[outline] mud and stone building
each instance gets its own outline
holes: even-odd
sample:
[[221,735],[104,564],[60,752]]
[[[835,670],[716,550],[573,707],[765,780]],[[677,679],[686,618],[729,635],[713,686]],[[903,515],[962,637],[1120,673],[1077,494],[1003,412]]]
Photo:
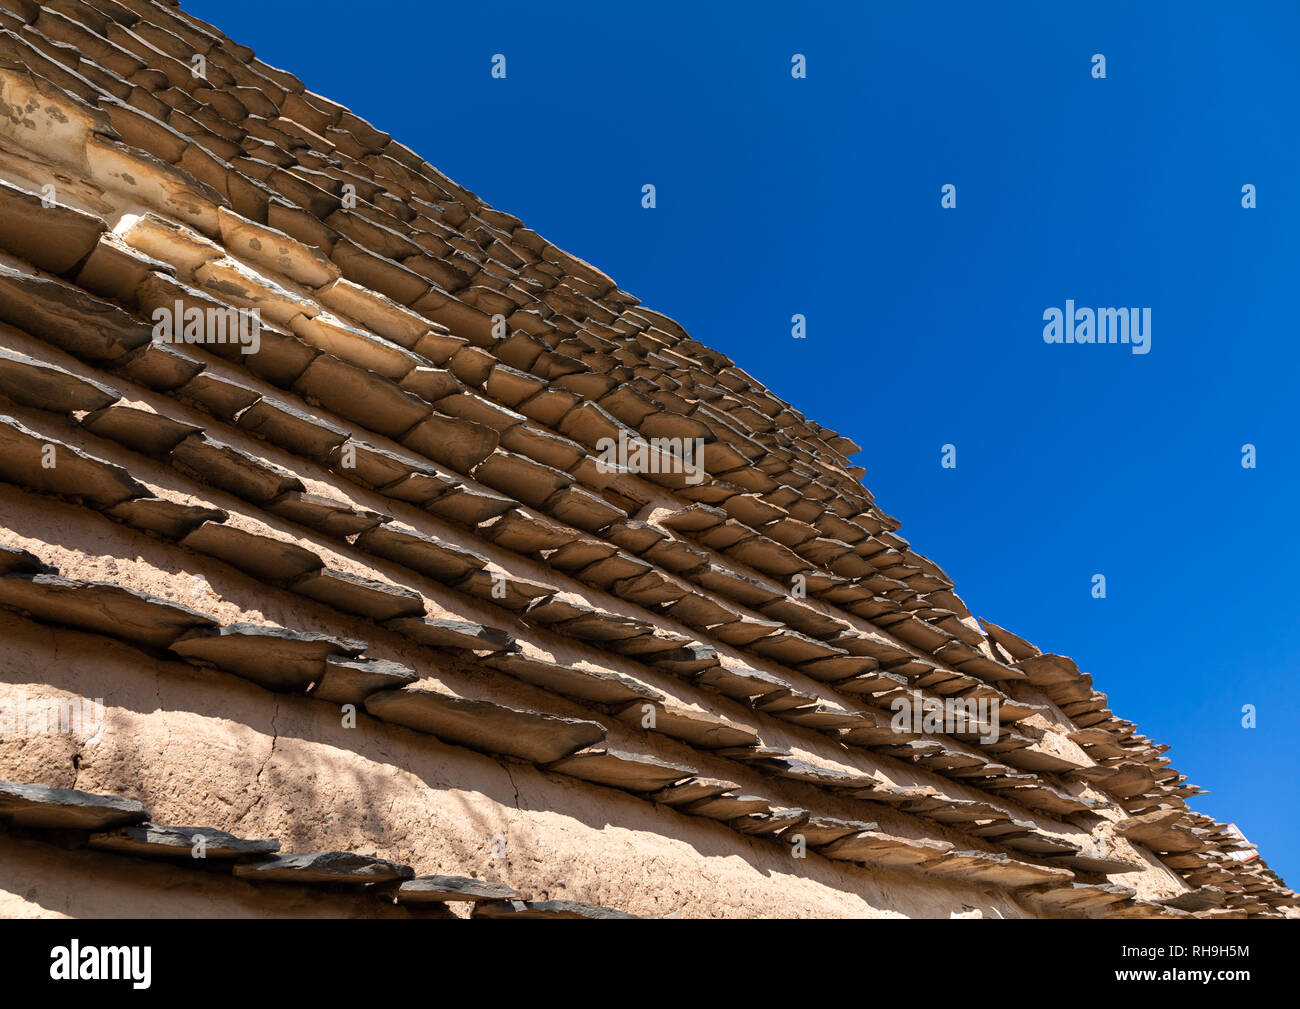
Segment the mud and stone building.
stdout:
[[970,613],[939,566],[916,552],[862,484],[853,440],[821,426],[606,276],[438,172],[414,151],[176,6],[144,0],[0,0],[0,915],[1275,917],[1293,915],[1296,899],[1238,832],[1188,808],[1197,791],[1072,662]]

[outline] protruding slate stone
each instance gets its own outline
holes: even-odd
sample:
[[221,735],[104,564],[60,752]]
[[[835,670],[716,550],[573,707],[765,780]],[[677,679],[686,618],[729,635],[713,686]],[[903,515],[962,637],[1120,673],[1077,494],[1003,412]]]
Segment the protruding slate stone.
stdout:
[[928,839],[906,838],[877,831],[865,831],[836,840],[822,849],[822,853],[829,858],[899,867],[916,866],[952,850],[954,846],[950,842]]
[[1223,906],[1227,895],[1223,889],[1215,886],[1206,885],[1201,886],[1160,902],[1167,907],[1189,912],[1203,911]]
[[292,590],[343,611],[381,621],[422,614],[426,608],[420,593],[402,587],[325,567],[302,577],[292,584]]
[[0,578],[0,606],[25,612],[40,622],[115,637],[161,649],[167,647],[179,636],[195,629],[215,626],[216,620],[184,606],[111,583],[68,579],[53,574],[15,575]]
[[453,583],[460,581],[474,571],[482,569],[488,563],[485,557],[400,523],[391,522],[364,532],[357,539],[356,544],[360,549],[403,565],[442,582]]
[[430,875],[416,877],[401,884],[396,893],[397,903],[449,902],[454,901],[511,901],[520,899],[521,895],[512,887],[505,884],[457,876]]
[[225,860],[249,856],[272,854],[278,852],[280,845],[277,839],[244,839],[215,828],[145,824],[141,826],[119,828],[112,831],[93,834],[88,841],[92,847],[121,854],[147,857]]
[[655,791],[666,787],[681,779],[696,774],[695,769],[649,756],[605,747],[589,748],[550,764],[548,769],[612,787],[641,792]]
[[1004,854],[979,851],[951,851],[921,865],[924,871],[939,875],[955,877],[1007,889],[1013,889],[1036,884],[1069,882],[1074,877],[1068,869],[1038,866],[1014,859]]
[[285,628],[241,623],[187,633],[172,643],[171,650],[184,657],[203,661],[261,684],[273,690],[286,691],[301,690],[324,677],[326,658],[337,655],[354,658],[365,650],[366,642],[334,637],[316,632],[291,631]]
[[557,693],[599,703],[614,704],[659,697],[659,691],[619,673],[595,668],[583,662],[566,665],[518,653],[492,655],[485,661],[490,665],[520,679]]
[[413,618],[408,617],[389,621],[385,626],[418,642],[434,647],[460,648],[479,651],[510,652],[517,647],[513,635],[501,629],[482,625],[474,622],[431,617]]
[[833,817],[813,814],[805,821],[783,835],[783,839],[792,840],[795,835],[802,835],[807,845],[814,848],[822,847],[847,836],[864,832],[874,832],[879,830],[878,823],[846,820]]
[[1121,821],[1115,828],[1117,834],[1130,840],[1139,842],[1157,852],[1172,853],[1195,852],[1206,848],[1204,838],[1196,834],[1193,828],[1184,822],[1186,814],[1182,810],[1173,809],[1143,814]]
[[[101,409],[120,399],[120,393],[103,384],[74,375],[62,368],[19,352],[0,347],[0,394],[19,404],[44,410],[66,414],[78,411],[92,411]],[[0,340],[5,335],[0,329]]]
[[0,255],[0,320],[47,341],[78,357],[96,361],[112,361],[151,341],[151,328],[111,303],[91,296],[73,285],[39,273],[28,265],[7,255]]
[[146,497],[132,499],[115,506],[106,512],[109,516],[136,528],[152,532],[169,539],[180,539],[205,522],[225,522],[229,515],[224,510],[196,505],[190,505],[159,498]]
[[195,426],[175,421],[151,410],[120,404],[108,405],[82,418],[82,425],[97,436],[114,441],[142,454],[157,458],[166,457],[183,439],[199,430]]
[[731,828],[741,833],[753,836],[770,836],[786,831],[796,831],[799,825],[808,819],[808,812],[802,808],[774,807],[769,810],[746,814],[729,822]]
[[44,563],[34,554],[21,548],[0,546],[0,576],[12,574],[57,574],[57,569]]
[[690,815],[699,816],[726,822],[731,821],[743,816],[766,813],[772,809],[772,801],[761,796],[745,793],[741,788],[735,788],[685,804],[680,807],[681,811]]
[[325,852],[321,853],[298,853],[273,856],[263,861],[236,865],[233,870],[235,877],[262,882],[362,885],[413,879],[414,871],[411,867],[384,859],[345,852]]
[[1106,875],[1141,871],[1147,866],[1113,856],[1105,856],[1095,853],[1080,852],[1072,854],[1053,856],[1045,859],[1054,865],[1060,865],[1078,871]]
[[148,818],[148,812],[139,801],[110,795],[100,795],[77,790],[52,788],[37,784],[0,782],[0,818],[22,828],[101,830],[142,822]]
[[754,745],[759,740],[754,730],[698,707],[692,707],[670,700],[656,703],[648,701],[635,702],[615,712],[619,719],[634,726],[644,725],[647,717],[652,715],[654,730],[685,741],[696,748],[709,749]]
[[506,754],[540,764],[547,764],[604,739],[606,730],[598,723],[509,707],[489,701],[468,699],[426,688],[408,688],[401,690],[386,690],[369,696],[365,701],[367,710],[376,717],[434,735],[448,742],[487,752]]
[[738,791],[739,787],[736,783],[722,779],[694,776],[659,791],[647,797],[652,801],[673,807],[684,807],[699,801],[729,792]]
[[146,488],[132,478],[123,468],[92,456],[61,441],[41,435],[10,416],[0,415],[0,480],[39,492],[81,499],[93,507],[107,509],[131,498],[150,496]]
[[319,354],[292,386],[294,391],[317,401],[338,415],[388,437],[397,439],[430,414],[430,407],[419,398],[402,390],[395,384],[374,373],[356,367],[328,354]]
[[1132,899],[1137,894],[1133,888],[1112,884],[1073,883],[1049,883],[1022,892],[1020,896],[1031,908],[1048,913],[1065,913],[1092,914],[1111,905]]
[[548,918],[571,919],[634,919],[640,917],[625,912],[605,907],[569,901],[557,900],[553,901],[490,901],[476,904],[471,916],[478,918]]
[[311,691],[312,697],[338,704],[362,704],[366,697],[381,690],[400,688],[417,680],[419,675],[409,667],[387,660],[367,658],[354,658],[332,655],[327,657],[322,678]]
[[183,440],[173,451],[172,460],[202,480],[255,504],[263,505],[290,491],[300,491],[304,488],[296,477],[284,470],[264,461],[255,459],[243,452],[200,433],[196,433]]
[[107,224],[99,218],[71,207],[47,201],[38,195],[5,181],[0,181],[0,246],[51,273],[62,274],[72,269],[94,249]]
[[345,538],[372,528],[379,524],[385,517],[379,513],[365,509],[355,508],[342,499],[306,492],[290,491],[269,503],[266,507],[276,514],[334,537]]
[[182,545],[217,558],[244,572],[264,581],[289,582],[322,568],[323,562],[318,555],[297,544],[255,533],[223,523],[206,522],[187,534],[181,541]]
[[236,421],[237,425],[295,454],[319,461],[326,461],[333,451],[347,441],[348,435],[342,428],[316,417],[290,404],[267,397],[262,397],[239,414]]

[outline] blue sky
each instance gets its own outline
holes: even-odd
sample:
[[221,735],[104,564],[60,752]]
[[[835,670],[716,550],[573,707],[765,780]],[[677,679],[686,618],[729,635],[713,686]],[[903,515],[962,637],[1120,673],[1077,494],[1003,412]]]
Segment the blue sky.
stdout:
[[[1297,591],[1297,338],[1294,294],[1300,227],[1295,100],[1300,91],[1300,8],[1293,4],[1117,3],[1041,4],[873,3],[628,4],[479,0],[473,4],[189,1],[183,6],[415,149],[454,179],[605,272],[813,418],[858,440],[867,484],[916,549],[944,567],[973,611],[1081,664],[1120,715],[1171,749],[1173,764],[1211,793],[1192,807],[1241,826],[1277,871],[1300,886]],[[1152,349],[1043,343],[1043,310],[1075,304],[1152,308]],[[792,314],[807,315],[807,339],[790,338]],[[791,78],[791,54],[807,56],[807,79]],[[489,76],[494,53],[507,56],[507,79]],[[943,444],[957,446],[957,468],[940,468]],[[1258,468],[1241,467],[1243,443],[1257,446]],[[956,185],[957,208],[940,208],[942,185]],[[641,208],[643,184],[657,186],[657,208]],[[1242,705],[1256,705],[1258,728],[1242,728]],[[1107,598],[1091,598],[1093,574],[1106,575]],[[1258,207],[1241,207],[1244,184],[1256,186]],[[1093,54],[1106,56],[1106,79],[1091,76]]]

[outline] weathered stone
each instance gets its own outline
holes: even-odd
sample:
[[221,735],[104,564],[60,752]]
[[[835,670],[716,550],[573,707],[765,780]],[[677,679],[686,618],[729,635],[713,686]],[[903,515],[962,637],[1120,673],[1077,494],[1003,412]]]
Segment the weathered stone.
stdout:
[[164,858],[225,860],[278,852],[280,845],[277,839],[244,839],[215,828],[146,824],[136,827],[124,827],[111,831],[92,834],[89,840],[91,847],[126,855]]
[[0,347],[0,394],[19,404],[60,413],[98,410],[120,399],[120,393],[105,385],[75,375],[56,365],[42,361],[19,352]]
[[493,753],[503,753],[536,763],[550,763],[603,739],[606,730],[596,722],[561,717],[539,712],[521,710],[486,701],[463,698],[426,688],[409,688],[402,690],[388,690],[366,697],[366,709],[377,717],[435,735],[449,742]]
[[115,637],[160,649],[168,646],[178,637],[195,629],[213,627],[217,623],[212,618],[184,606],[111,583],[64,578],[53,574],[10,574],[0,579],[0,605],[26,613],[40,622]]
[[90,455],[61,441],[41,435],[10,416],[0,415],[0,480],[39,492],[81,499],[94,507],[107,509],[133,498],[150,496],[146,488],[131,478],[125,469]]
[[464,877],[432,875],[416,877],[401,884],[396,893],[397,903],[411,903],[457,901],[512,901],[520,899],[520,894],[513,888],[505,884]]
[[72,285],[40,273],[19,260],[0,254],[0,320],[42,339],[78,357],[96,361],[112,361],[150,342],[151,329],[111,303],[91,296]]
[[419,592],[325,567],[303,576],[291,585],[294,591],[344,611],[381,621],[424,613],[425,605]]
[[181,541],[184,546],[220,559],[234,567],[256,578],[268,581],[290,582],[322,567],[323,563],[320,557],[309,550],[287,541],[258,534],[221,523],[205,522],[187,534]]
[[360,705],[370,695],[382,690],[400,688],[419,679],[418,673],[406,666],[386,660],[329,655],[325,659],[324,672],[320,680],[311,690],[312,697],[340,705],[347,704]]
[[472,916],[479,918],[550,918],[573,919],[632,919],[638,916],[614,909],[569,901],[489,901],[476,904]]
[[147,820],[148,812],[139,801],[111,795],[99,795],[77,790],[53,788],[37,784],[0,782],[0,818],[22,828],[90,830],[102,830]]
[[403,618],[390,621],[386,626],[423,644],[435,647],[460,648],[478,651],[507,652],[515,650],[516,646],[513,636],[506,631],[472,622],[428,617],[418,618]]
[[355,544],[361,549],[418,571],[436,580],[449,583],[459,582],[472,572],[483,568],[488,563],[484,557],[400,523],[391,522],[361,533]]
[[604,747],[590,747],[550,764],[549,769],[603,785],[641,792],[657,791],[696,773],[692,768],[671,763],[652,756]]
[[326,659],[331,656],[355,657],[365,650],[365,642],[333,637],[316,632],[298,632],[283,628],[248,624],[233,624],[217,628],[189,632],[172,643],[171,650],[186,658],[200,660],[259,683],[273,690],[288,691],[301,690],[324,677]]
[[235,877],[261,882],[306,883],[356,885],[391,882],[411,879],[415,874],[411,867],[382,859],[345,852],[325,852],[276,855],[262,861],[236,865],[233,870]]

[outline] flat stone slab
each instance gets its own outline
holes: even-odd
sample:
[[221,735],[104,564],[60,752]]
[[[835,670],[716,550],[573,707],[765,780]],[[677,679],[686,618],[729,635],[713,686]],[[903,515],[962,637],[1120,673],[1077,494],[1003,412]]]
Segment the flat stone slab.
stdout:
[[955,848],[950,842],[927,839],[904,838],[878,831],[865,831],[836,840],[822,849],[822,853],[828,858],[898,867],[912,867],[929,861]]
[[634,919],[640,916],[609,908],[569,901],[557,900],[553,901],[492,901],[476,904],[471,916],[478,918],[539,918]]
[[599,784],[639,792],[648,792],[660,790],[684,778],[695,775],[697,771],[693,768],[668,762],[655,757],[611,748],[594,746],[549,764],[547,769]]
[[1036,889],[1027,891],[1020,896],[1028,904],[1038,910],[1054,913],[1086,913],[1132,899],[1136,894],[1134,888],[1111,884],[1074,883],[1048,884]]
[[300,410],[288,403],[263,397],[240,413],[236,421],[239,427],[252,432],[296,455],[300,455],[322,462],[328,460],[332,452],[344,443],[349,436],[345,430]]
[[387,622],[385,626],[420,643],[434,647],[460,648],[477,651],[510,652],[518,649],[514,637],[504,630],[486,626],[473,622],[440,618],[425,617],[397,619]]
[[26,550],[19,548],[0,546],[0,576],[12,574],[57,574],[57,569],[41,561],[37,556]]
[[65,414],[81,411],[94,411],[104,408],[120,399],[120,393],[106,385],[77,376],[60,367],[16,351],[0,347],[0,393],[17,403],[34,408]]
[[425,605],[419,593],[402,587],[325,567],[302,577],[292,585],[292,590],[343,611],[381,621],[424,614]]
[[487,664],[520,679],[556,693],[598,703],[612,704],[643,700],[659,699],[659,692],[622,674],[580,665],[564,665],[515,653],[490,656],[485,660]]
[[286,492],[304,490],[298,478],[277,466],[254,458],[243,452],[200,433],[195,433],[182,440],[172,452],[172,460],[204,481],[245,500],[264,506]]
[[42,196],[8,182],[0,182],[0,246],[13,251],[41,269],[58,275],[69,271],[93,250],[106,226],[105,222],[95,216],[65,205],[46,200]]
[[770,812],[773,805],[771,800],[757,795],[747,794],[738,787],[681,806],[681,811],[690,815],[704,817],[721,821],[731,821],[744,816]]
[[238,878],[256,881],[361,885],[409,880],[415,875],[411,867],[384,859],[345,852],[324,852],[320,853],[298,853],[272,856],[263,861],[236,865],[232,873]]
[[[79,499],[96,508],[107,509],[131,498],[151,496],[145,487],[130,477],[125,469],[87,454],[65,443],[33,431],[11,416],[0,414],[0,480],[39,492]],[[45,466],[47,460],[53,460],[53,466]]]
[[323,560],[311,551],[296,544],[243,530],[230,525],[213,522],[205,522],[187,534],[181,541],[182,545],[221,560],[241,571],[263,581],[288,582],[323,567]]
[[110,440],[145,455],[157,458],[166,457],[183,439],[199,430],[192,425],[178,422],[153,411],[123,405],[119,403],[107,406],[84,417],[81,422],[83,427],[100,437]]
[[205,522],[222,523],[228,518],[228,513],[220,509],[179,503],[157,498],[147,497],[128,500],[108,510],[107,514],[116,520],[140,529],[155,533],[169,539],[179,540]]
[[878,823],[846,820],[828,816],[812,815],[806,821],[784,836],[788,839],[797,834],[802,834],[808,847],[818,848],[850,835],[868,831],[879,831]]
[[366,697],[381,690],[400,688],[419,679],[418,674],[409,667],[387,660],[347,657],[333,655],[326,657],[323,677],[311,691],[312,697],[338,704],[362,704]]
[[730,821],[729,826],[741,833],[754,836],[770,836],[789,830],[796,830],[799,825],[808,819],[807,810],[795,807],[774,808],[769,811],[760,811],[747,814]]
[[144,857],[233,859],[245,856],[272,854],[279,851],[280,845],[278,839],[244,839],[214,828],[203,827],[145,824],[93,834],[88,841],[92,847],[117,853]]
[[704,710],[675,703],[641,701],[632,703],[616,712],[616,717],[632,726],[639,726],[645,721],[647,704],[653,708],[655,731],[683,740],[698,749],[717,749],[730,747],[755,745],[759,739],[754,731],[723,717]]
[[12,822],[15,826],[27,828],[91,830],[98,831],[142,822],[148,819],[148,812],[140,802],[118,796],[94,794],[78,790],[52,788],[37,784],[0,782],[0,818]]
[[1063,866],[1078,871],[1106,875],[1142,871],[1147,866],[1115,857],[1083,852],[1050,857],[1046,859],[1050,864]]
[[480,570],[488,564],[487,558],[399,523],[387,523],[363,533],[356,539],[356,546],[367,552],[403,565],[441,582],[450,583],[459,582],[474,571]]
[[1220,907],[1224,904],[1227,894],[1223,889],[1212,885],[1204,885],[1170,899],[1159,901],[1166,907],[1188,912],[1202,911]]
[[54,574],[12,575],[0,578],[0,606],[26,612],[40,622],[101,634],[161,649],[168,647],[176,638],[196,629],[215,627],[216,620],[185,606],[111,583],[68,579]]
[[647,797],[651,801],[674,807],[684,807],[701,800],[726,793],[739,791],[740,786],[730,780],[696,776],[677,783]]
[[951,851],[921,865],[922,870],[938,875],[950,876],[1005,888],[1017,888],[1036,884],[1070,882],[1075,876],[1069,869],[1039,866],[1014,859],[1004,854],[979,851]]
[[1186,853],[1204,850],[1206,844],[1203,835],[1199,835],[1185,822],[1186,814],[1180,809],[1156,811],[1127,818],[1116,825],[1115,832],[1131,841],[1136,841],[1157,852],[1166,853]]
[[378,718],[434,735],[448,742],[487,752],[505,754],[540,764],[548,764],[604,739],[606,731],[599,723],[508,707],[494,702],[462,698],[425,688],[408,688],[401,690],[387,690],[368,696],[365,702],[367,711]]
[[416,877],[401,884],[396,893],[398,903],[446,902],[453,901],[511,901],[520,899],[520,894],[512,887],[505,884],[457,876],[430,875]]
[[128,352],[151,342],[152,328],[110,302],[93,297],[72,284],[50,277],[37,275],[31,268],[7,256],[0,258],[0,320],[47,341],[78,357],[101,361],[118,359]]
[[278,515],[333,536],[344,538],[375,527],[385,518],[378,513],[364,509],[355,509],[344,501],[306,492],[291,491],[267,505],[268,509]]
[[186,658],[201,660],[261,684],[273,690],[286,691],[301,690],[322,678],[325,672],[325,660],[331,656],[355,657],[365,650],[366,642],[334,637],[317,632],[300,632],[278,627],[240,623],[217,628],[187,632],[170,645],[172,651]]

